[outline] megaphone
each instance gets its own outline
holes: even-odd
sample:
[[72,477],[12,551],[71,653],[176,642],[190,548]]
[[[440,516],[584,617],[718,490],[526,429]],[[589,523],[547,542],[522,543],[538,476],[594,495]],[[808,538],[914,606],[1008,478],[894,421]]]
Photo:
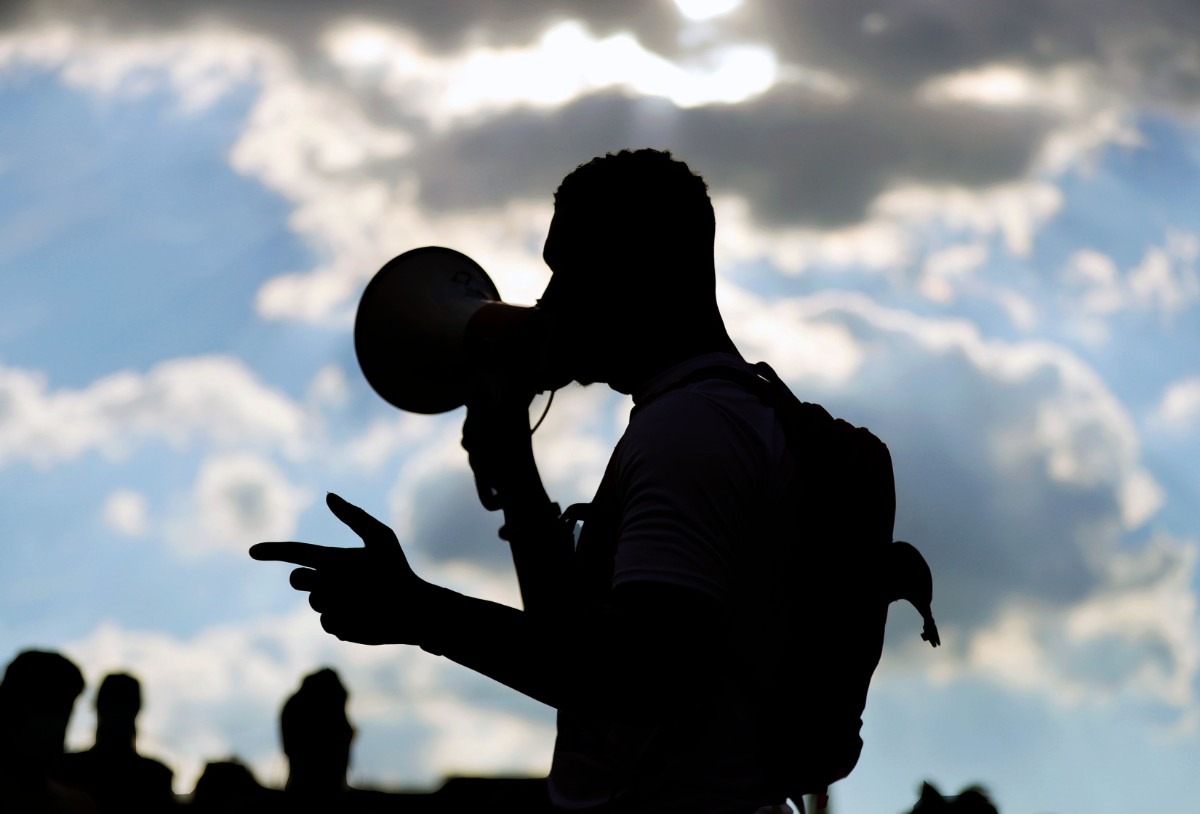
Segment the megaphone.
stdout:
[[443,413],[464,405],[483,375],[503,365],[510,375],[521,375],[536,392],[553,388],[541,371],[545,330],[538,308],[504,303],[488,274],[469,256],[446,247],[428,246],[407,251],[386,263],[368,283],[357,308],[354,333],[356,356],[367,382],[385,401],[405,411],[427,414]]

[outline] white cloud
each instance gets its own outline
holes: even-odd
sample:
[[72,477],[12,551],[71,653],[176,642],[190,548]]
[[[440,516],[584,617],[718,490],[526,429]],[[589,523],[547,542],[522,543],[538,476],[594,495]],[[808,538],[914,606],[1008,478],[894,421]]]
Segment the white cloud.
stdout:
[[1170,431],[1182,434],[1194,429],[1200,422],[1200,376],[1193,376],[1174,381],[1165,390],[1154,416]]
[[287,540],[293,538],[300,513],[311,503],[312,497],[308,492],[292,485],[282,471],[270,461],[255,454],[237,452],[212,455],[201,464],[185,511],[169,522],[169,536],[182,550],[193,553],[203,553],[222,548],[242,554],[250,543],[266,540]]
[[742,4],[742,0],[675,0],[676,5],[681,13],[691,21],[706,21],[718,18],[736,11]]
[[937,187],[926,185],[901,185],[884,192],[874,203],[872,209],[878,215],[910,224],[924,222],[941,223],[951,229],[979,236],[985,236],[998,233],[1004,237],[1008,251],[1016,257],[1027,257],[1031,251],[1033,238],[1039,228],[1062,208],[1063,195],[1056,185],[1043,181],[1012,181],[981,190],[953,187]]
[[308,393],[308,401],[318,405],[325,405],[340,406],[345,404],[350,396],[345,371],[339,366],[331,364],[323,367],[315,374],[309,386]]
[[1193,233],[1169,229],[1162,245],[1149,247],[1139,262],[1123,276],[1114,261],[1106,255],[1092,249],[1077,250],[1068,261],[1064,274],[1066,282],[1077,289],[1079,307],[1085,314],[1102,317],[1128,310],[1157,314],[1167,324],[1200,301],[1200,275],[1195,267],[1200,250],[1200,237]]
[[718,300],[730,331],[748,357],[765,360],[782,376],[797,386],[814,384],[833,389],[846,384],[858,373],[863,363],[866,348],[843,326],[825,316],[825,301],[820,298],[787,298],[773,302],[757,297],[726,282],[722,282],[718,289]]
[[373,420],[364,431],[344,445],[344,451],[337,456],[359,471],[372,473],[393,457],[426,437],[434,420],[427,416],[398,411],[394,416]]
[[815,266],[849,267],[858,266],[874,271],[884,272],[896,269],[907,263],[914,250],[914,238],[896,218],[876,217],[858,225],[829,230],[793,227],[767,228],[757,222],[748,201],[740,196],[715,194],[714,205],[718,225],[715,246],[715,258],[719,268],[728,268],[765,259],[784,273],[797,274]]
[[102,512],[103,520],[108,527],[123,535],[132,537],[144,535],[148,526],[148,504],[144,495],[139,492],[128,489],[121,489],[113,492],[106,498]]
[[424,49],[413,33],[397,27],[358,21],[336,26],[326,36],[324,45],[328,58],[357,81],[377,83],[391,96],[406,96],[414,100],[438,127],[447,127],[458,117],[473,117],[519,106],[556,107],[602,89],[621,88],[640,94],[665,97],[681,107],[744,101],[769,89],[778,78],[773,52],[760,45],[718,45],[708,48],[703,59],[681,64],[647,50],[634,35],[624,32],[597,39],[581,22],[566,20],[548,27],[537,41],[522,47],[492,48],[482,47],[450,55],[433,54]]
[[1003,684],[1024,690],[1042,692],[1070,703],[1138,697],[1151,698],[1185,711],[1194,706],[1194,683],[1200,671],[1200,643],[1195,628],[1197,604],[1194,586],[1197,544],[1159,536],[1146,551],[1120,553],[1106,569],[1102,585],[1084,601],[1066,608],[1016,601],[1006,606],[992,623],[972,637],[967,648],[966,666]]
[[937,251],[926,258],[917,285],[919,291],[927,297],[938,302],[949,302],[954,299],[956,290],[955,283],[984,264],[988,260],[989,251],[986,244],[973,243],[953,245]]
[[1192,233],[1173,231],[1168,233],[1165,246],[1149,248],[1139,264],[1130,271],[1127,280],[1128,291],[1134,304],[1142,309],[1157,311],[1166,322],[1200,301],[1200,278],[1194,265],[1200,249],[1200,237]]
[[229,357],[209,356],[175,359],[160,363],[144,374],[126,371],[108,375],[79,390],[50,390],[44,374],[33,370],[0,367],[0,467],[12,461],[26,461],[45,469],[95,450],[111,457],[126,454],[138,443],[161,440],[180,448],[200,438],[224,447],[245,445],[277,449],[294,458],[305,453],[313,427],[307,426],[303,412],[284,395],[262,384],[242,361]]

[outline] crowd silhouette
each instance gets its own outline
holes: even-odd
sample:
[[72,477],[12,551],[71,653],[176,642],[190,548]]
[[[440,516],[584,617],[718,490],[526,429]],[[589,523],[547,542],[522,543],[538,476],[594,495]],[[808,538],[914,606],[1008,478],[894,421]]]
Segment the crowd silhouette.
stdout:
[[97,721],[94,745],[85,751],[66,753],[66,735],[74,705],[86,686],[81,670],[70,660],[57,652],[25,650],[9,663],[0,682],[0,811],[39,814],[99,814],[181,811],[225,813],[256,812],[408,812],[412,814],[484,810],[495,805],[500,810],[531,812],[550,811],[544,778],[451,778],[433,792],[372,790],[352,787],[347,781],[354,730],[346,711],[348,693],[336,672],[326,667],[304,677],[298,690],[284,701],[280,716],[280,742],[288,764],[288,778],[282,790],[264,786],[241,760],[230,758],[207,763],[191,794],[175,794],[172,771],[164,762],[137,752],[137,721],[142,701],[140,681],[130,674],[116,673],[105,676],[94,698]]
[[[281,814],[288,812],[406,812],[413,814],[490,811],[550,812],[544,777],[452,777],[432,792],[354,788],[347,782],[355,730],[346,713],[348,692],[337,673],[327,666],[304,677],[297,691],[285,700],[280,711],[280,744],[288,765],[288,778],[282,790],[262,785],[249,767],[235,757],[208,762],[190,794],[176,794],[172,788],[173,771],[161,761],[137,752],[137,718],[143,701],[139,679],[122,672],[104,677],[94,698],[97,723],[94,746],[81,752],[65,753],[66,732],[75,703],[86,687],[82,673],[72,661],[57,652],[29,650],[19,653],[7,667],[0,685],[0,811],[58,814],[95,814],[178,811]],[[983,787],[971,786],[948,798],[926,781],[911,814],[998,814]]]

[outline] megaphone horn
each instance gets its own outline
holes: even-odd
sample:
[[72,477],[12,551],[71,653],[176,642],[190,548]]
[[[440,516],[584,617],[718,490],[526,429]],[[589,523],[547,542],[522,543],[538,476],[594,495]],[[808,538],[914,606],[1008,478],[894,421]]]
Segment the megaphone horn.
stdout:
[[485,271],[468,256],[446,247],[429,246],[407,251],[385,264],[369,282],[359,302],[354,329],[355,350],[363,374],[374,390],[390,404],[406,411],[427,414],[442,413],[463,405],[479,379],[480,370],[520,341],[521,346],[531,348],[538,321],[538,309],[502,303],[498,290]]

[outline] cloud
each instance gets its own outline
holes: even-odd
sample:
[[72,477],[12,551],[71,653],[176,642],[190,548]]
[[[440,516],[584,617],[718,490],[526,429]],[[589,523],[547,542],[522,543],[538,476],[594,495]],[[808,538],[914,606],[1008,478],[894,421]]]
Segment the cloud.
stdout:
[[1196,42],[1187,34],[1200,24],[1200,12],[1186,0],[1161,0],[1133,5],[1111,0],[1092,4],[1085,16],[1070,0],[1026,0],[1015,6],[965,6],[950,0],[935,0],[915,6],[903,0],[889,0],[873,4],[868,15],[861,6],[828,0],[802,4],[771,0],[747,5],[730,19],[743,35],[767,41],[787,60],[820,65],[852,81],[888,88],[899,95],[936,77],[989,65],[1014,63],[1025,68],[1042,69],[1062,65],[1090,65],[1105,70],[1106,81],[1125,93],[1188,102],[1195,101],[1197,85]]
[[951,301],[955,295],[955,283],[965,275],[978,268],[988,259],[989,250],[985,244],[974,243],[954,245],[940,250],[926,258],[918,284],[918,289],[928,298],[942,302]]
[[1135,266],[1122,275],[1112,258],[1092,249],[1079,249],[1069,259],[1063,274],[1065,281],[1075,293],[1078,309],[1088,316],[1105,317],[1124,311],[1156,314],[1163,323],[1169,324],[1180,314],[1192,309],[1200,300],[1200,275],[1195,267],[1200,251],[1200,235],[1180,230],[1168,230],[1161,246],[1150,246]]
[[106,498],[102,511],[103,521],[107,526],[120,534],[133,537],[145,534],[148,527],[148,504],[144,495],[139,492],[128,489],[121,489],[113,492]]
[[597,39],[580,21],[564,21],[548,26],[534,42],[498,50],[481,46],[449,56],[431,54],[409,31],[357,21],[334,26],[323,40],[330,61],[358,82],[379,82],[391,96],[416,98],[436,130],[444,130],[460,117],[476,118],[515,107],[552,108],[602,90],[619,89],[635,94],[665,98],[682,108],[714,103],[735,103],[762,93],[776,82],[777,67],[772,52],[762,46],[733,44],[713,47],[702,59],[681,64],[649,51],[631,33],[621,32]]
[[1171,431],[1182,434],[1194,429],[1200,422],[1200,375],[1176,380],[1168,385],[1155,412],[1156,419]]
[[1106,575],[1103,586],[1085,600],[1069,608],[1012,602],[969,642],[966,659],[970,668],[1012,687],[1044,693],[1073,702],[1138,697],[1154,699],[1184,711],[1194,708],[1194,681],[1200,669],[1200,649],[1193,622],[1198,610],[1194,586],[1197,543],[1158,537],[1148,550],[1116,559]]
[[[400,250],[433,243],[453,245],[487,260],[510,300],[533,301],[544,278],[537,252],[549,218],[551,192],[566,171],[595,154],[633,144],[669,146],[707,177],[715,193],[745,206],[731,239],[722,238],[723,257],[745,261],[767,257],[794,271],[819,262],[892,269],[915,254],[913,226],[928,219],[984,234],[1000,229],[1013,253],[1027,254],[1035,231],[1057,208],[1056,188],[1030,175],[1046,165],[1050,142],[1101,145],[1118,136],[1094,122],[1123,119],[1085,68],[1008,65],[986,49],[984,69],[968,59],[923,75],[921,87],[896,93],[893,73],[846,72],[828,42],[774,72],[770,47],[788,55],[777,28],[758,25],[775,14],[779,25],[811,25],[856,49],[863,36],[858,19],[831,9],[829,21],[768,7],[762,13],[743,7],[709,23],[705,37],[668,4],[512,5],[469,4],[446,13],[371,5],[357,7],[353,18],[311,3],[282,14],[229,4],[89,7],[58,17],[59,5],[46,1],[0,43],[0,63],[32,62],[58,68],[65,80],[107,94],[167,83],[192,110],[234,86],[253,84],[259,92],[230,161],[294,203],[291,225],[313,248],[318,264],[271,279],[261,289],[256,306],[263,317],[349,324],[352,299],[372,272]],[[598,55],[575,72],[542,70],[542,61],[568,45],[575,56]],[[1016,87],[1017,103],[981,104],[979,88]],[[487,84],[488,92],[468,98],[460,93],[511,71],[525,79]],[[887,20],[883,40],[918,23],[903,16]],[[976,26],[961,10],[939,8],[953,26]],[[728,76],[730,91],[708,92]],[[67,23],[91,17],[104,24]],[[682,31],[698,36],[681,45]]]
[[300,513],[313,501],[309,491],[294,486],[277,466],[262,456],[245,452],[214,454],[201,463],[187,506],[182,515],[169,521],[168,535],[184,552],[201,553],[223,548],[243,555],[250,542],[266,540],[286,540],[294,538]]
[[223,447],[241,445],[275,449],[295,458],[304,454],[312,427],[307,426],[303,412],[283,394],[266,386],[239,360],[224,355],[166,360],[143,374],[127,370],[106,376],[79,390],[50,390],[45,374],[32,370],[0,366],[0,467],[20,460],[45,469],[94,451],[113,457],[127,454],[138,444],[157,440],[179,448],[201,439]]
[[423,143],[412,158],[420,167],[421,204],[441,210],[495,203],[515,196],[546,196],[569,170],[591,156],[633,145],[669,147],[705,177],[713,189],[747,198],[756,216],[771,225],[802,224],[818,227],[846,226],[863,220],[876,196],[902,181],[982,187],[1023,176],[1051,122],[1035,112],[1017,116],[954,106],[923,106],[861,95],[844,100],[829,99],[792,86],[782,86],[741,104],[679,109],[663,101],[620,94],[596,94],[551,111],[522,110],[490,118]]

